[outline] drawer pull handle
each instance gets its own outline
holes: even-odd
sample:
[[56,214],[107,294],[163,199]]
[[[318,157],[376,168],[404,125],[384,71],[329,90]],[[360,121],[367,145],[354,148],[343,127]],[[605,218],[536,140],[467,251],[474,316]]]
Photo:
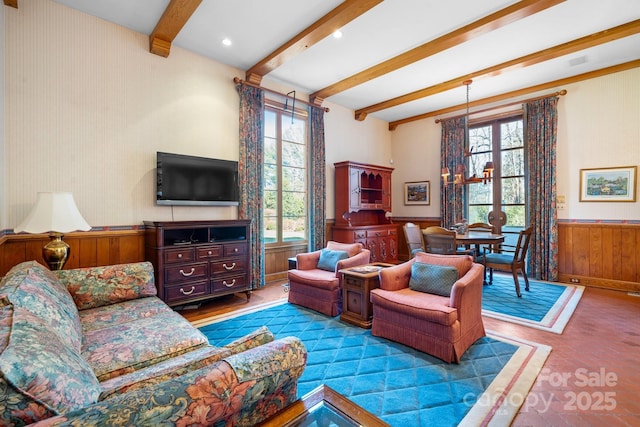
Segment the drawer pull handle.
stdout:
[[212,251],[208,251],[208,255],[211,256],[212,255]]
[[195,272],[195,268],[192,267],[190,272],[189,273],[185,273],[182,269],[179,270],[182,276],[187,277],[191,276]]
[[238,248],[234,248],[234,252],[238,253],[237,252],[240,250]]
[[233,279],[231,283],[227,283],[225,279],[225,281],[223,281],[223,284],[227,287],[233,287],[235,285],[236,281],[236,279]]
[[224,269],[230,271],[228,270],[233,270],[235,268],[236,264],[235,261],[231,266],[227,266],[226,262],[225,264],[224,262],[223,265]]
[[179,253],[177,256],[177,258],[182,258],[183,257],[182,253]]
[[190,295],[194,292],[195,288],[195,286],[192,286],[190,291],[185,291],[181,288],[180,287],[180,292],[184,295]]

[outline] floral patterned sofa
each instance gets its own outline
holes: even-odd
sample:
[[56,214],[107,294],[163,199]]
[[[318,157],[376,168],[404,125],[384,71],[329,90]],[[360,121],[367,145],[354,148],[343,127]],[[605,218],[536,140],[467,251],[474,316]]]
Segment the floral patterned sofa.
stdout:
[[278,340],[264,327],[223,347],[211,347],[202,333],[156,297],[152,264],[146,262],[52,272],[33,260],[13,267],[0,283],[0,425],[75,426],[142,425],[211,426],[225,425],[244,426],[255,425],[296,399],[298,379],[304,370],[307,354],[303,345],[295,336]]

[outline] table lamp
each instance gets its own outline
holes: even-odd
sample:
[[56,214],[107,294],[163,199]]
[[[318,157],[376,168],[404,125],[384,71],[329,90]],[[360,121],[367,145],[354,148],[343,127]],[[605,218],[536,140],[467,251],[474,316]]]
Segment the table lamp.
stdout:
[[80,213],[70,192],[39,192],[35,206],[25,220],[15,228],[13,232],[42,233],[49,232],[50,240],[43,248],[43,257],[49,266],[51,270],[62,270],[69,254],[69,245],[62,240],[63,233],[79,230],[86,231],[91,229],[90,225],[86,222]]

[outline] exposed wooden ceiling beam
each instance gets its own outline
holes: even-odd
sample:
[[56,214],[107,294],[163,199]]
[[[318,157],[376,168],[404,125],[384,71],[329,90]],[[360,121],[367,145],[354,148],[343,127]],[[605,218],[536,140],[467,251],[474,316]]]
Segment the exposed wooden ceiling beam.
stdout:
[[163,57],[168,57],[169,55],[172,42],[203,0],[171,0],[167,6],[160,19],[149,37],[150,47],[150,52]]
[[522,0],[512,5],[456,30],[367,69],[311,94],[310,99],[317,97],[325,99],[331,96],[367,82],[381,76],[460,44],[473,38],[500,28],[518,20],[529,16],[565,1],[566,0]]
[[4,4],[11,7],[18,8],[18,0],[4,0]]
[[384,0],[346,0],[327,14],[288,41],[266,57],[251,67],[246,73],[246,80],[256,84],[260,84],[262,77],[328,36],[382,2]]
[[[624,63],[557,80],[522,89],[470,102],[468,106],[473,107],[499,102],[508,99],[516,98],[524,95],[558,87],[561,86],[599,77],[606,75],[640,67],[640,59]],[[411,122],[454,112],[467,108],[465,103],[438,110],[425,113],[396,121],[390,122],[388,127],[390,131],[395,130],[399,125]]]
[[518,68],[522,68],[536,64],[596,46],[605,43],[640,33],[640,19],[613,28],[602,31],[553,47],[537,52],[465,75],[422,89],[354,111],[356,120],[364,120],[368,114],[397,106],[439,93],[461,87],[465,80],[491,77]]

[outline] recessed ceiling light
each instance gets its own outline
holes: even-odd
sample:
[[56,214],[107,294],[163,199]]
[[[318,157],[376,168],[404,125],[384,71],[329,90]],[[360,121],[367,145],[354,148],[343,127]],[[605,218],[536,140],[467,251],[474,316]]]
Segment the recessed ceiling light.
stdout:
[[334,30],[333,37],[337,39],[341,38],[343,34],[342,33],[340,30],[336,30],[335,32]]
[[225,38],[222,40],[222,44],[226,46],[231,46],[232,43],[230,39],[229,38]]

